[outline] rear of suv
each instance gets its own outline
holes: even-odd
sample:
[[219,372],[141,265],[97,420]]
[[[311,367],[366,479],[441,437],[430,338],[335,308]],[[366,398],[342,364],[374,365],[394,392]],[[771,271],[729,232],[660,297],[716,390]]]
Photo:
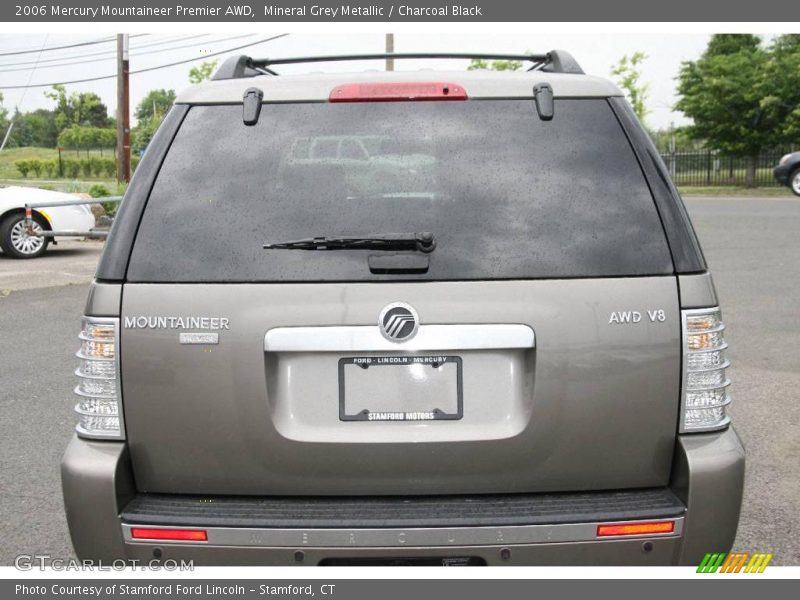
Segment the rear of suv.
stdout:
[[278,65],[316,59],[229,59],[211,81],[181,94],[145,154],[120,209],[87,301],[78,366],[79,425],[61,463],[64,497],[73,544],[81,559],[191,559],[200,564],[697,564],[706,552],[730,550],[737,528],[744,472],[744,451],[729,421],[724,328],[714,287],[684,206],[651,142],[614,84],[584,74],[571,55],[555,51],[525,57],[532,70],[513,73],[435,71],[275,76]]

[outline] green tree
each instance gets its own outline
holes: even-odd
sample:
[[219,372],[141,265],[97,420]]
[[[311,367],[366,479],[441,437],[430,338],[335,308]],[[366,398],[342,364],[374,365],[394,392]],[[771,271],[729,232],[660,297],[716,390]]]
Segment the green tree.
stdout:
[[800,45],[796,36],[781,36],[769,47],[764,48],[759,37],[747,34],[719,34],[712,37],[704,54],[696,61],[683,62],[678,77],[678,90],[680,98],[675,107],[693,120],[693,125],[688,129],[693,137],[705,140],[709,147],[727,155],[747,157],[746,186],[751,187],[755,185],[757,158],[762,150],[774,147],[786,140],[798,122],[798,102],[800,98],[800,58],[797,53]]
[[189,82],[193,84],[197,84],[210,78],[216,69],[218,62],[217,60],[212,60],[210,61],[205,61],[190,70],[189,75]]
[[90,149],[96,149],[111,148],[115,146],[116,142],[116,130],[112,128],[105,128],[72,126],[63,130],[58,136],[58,145],[65,148],[78,150],[82,149],[86,151],[88,158]]
[[472,59],[466,70],[482,70],[505,71],[516,71],[522,68],[522,62],[513,60],[497,60],[489,61],[481,59]]
[[139,123],[131,130],[131,147],[135,150],[144,150],[150,142],[160,124],[160,120],[157,121],[150,119]]
[[761,101],[762,108],[770,115],[770,119],[782,122],[783,126],[779,132],[776,141],[780,143],[796,145],[800,139],[800,34],[787,34],[776,37],[770,49],[772,57],[765,77],[770,83],[768,94]]
[[100,127],[107,127],[113,124],[113,120],[109,118],[107,108],[98,95],[92,92],[74,92],[67,94],[65,87],[61,85],[54,85],[52,90],[45,92],[45,96],[55,101],[56,105],[54,110],[55,116],[55,123],[59,133],[64,129],[73,125]]
[[644,121],[648,111],[646,104],[649,91],[649,85],[641,82],[641,75],[640,64],[648,58],[644,52],[637,51],[630,55],[623,55],[615,66],[611,67],[611,74],[620,88],[624,91],[630,104],[640,121]]
[[[20,113],[17,109],[7,124],[15,123],[7,143],[7,147],[25,147],[30,146],[55,148],[58,133],[55,125],[53,112],[45,109],[39,109],[26,113]],[[7,127],[0,126],[0,142],[7,131]]]
[[134,114],[137,123],[154,120],[159,122],[167,111],[175,101],[176,95],[174,90],[154,89],[149,92],[136,107]]
[[[155,89],[149,92],[138,105],[135,111],[137,123],[131,132],[131,142],[133,150],[143,150],[149,143],[167,111],[174,102],[176,95],[174,90]],[[209,69],[213,71],[214,64]]]
[[673,151],[680,152],[686,152],[702,150],[704,146],[703,141],[694,139],[686,127],[675,127],[671,126],[666,129],[661,129],[649,132],[652,139],[657,148],[662,152],[669,152]]

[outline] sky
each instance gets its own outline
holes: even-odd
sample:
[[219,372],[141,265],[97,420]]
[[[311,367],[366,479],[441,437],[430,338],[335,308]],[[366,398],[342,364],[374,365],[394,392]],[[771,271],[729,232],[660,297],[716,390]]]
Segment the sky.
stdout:
[[[556,48],[570,51],[588,74],[610,77],[610,68],[624,55],[642,50],[649,58],[641,65],[642,81],[649,85],[647,125],[656,130],[689,123],[682,114],[671,109],[675,102],[676,76],[682,61],[697,59],[708,44],[709,34],[562,34],[544,35],[540,32],[529,35],[488,32],[484,34],[396,34],[395,52],[432,51],[508,53],[543,52]],[[38,33],[16,34],[3,33],[0,37],[0,92],[4,97],[3,104],[11,113],[16,105],[24,112],[41,108],[52,108],[54,102],[43,95],[48,88],[9,89],[5,87],[72,80],[114,74],[116,70],[115,43],[109,42],[66,49],[40,52],[44,48],[109,38],[109,34],[75,35]],[[268,29],[253,33],[243,31],[213,34],[193,33],[138,35],[130,40],[130,70],[134,71],[193,58],[206,58],[208,54],[255,42],[282,33]],[[384,52],[384,32],[372,34],[330,35],[293,33],[283,38],[229,53],[276,57],[303,55]],[[131,75],[131,112],[148,91],[155,88],[180,89],[187,87],[189,70],[198,62]],[[67,85],[68,91],[91,91],[99,94],[112,116],[116,109],[116,79]],[[281,73],[383,69],[382,61],[344,64],[282,66]],[[409,61],[397,62],[396,70],[411,70],[423,68],[466,68],[467,61]],[[28,54],[3,55],[22,50],[34,50]],[[82,64],[63,64],[78,61]]]

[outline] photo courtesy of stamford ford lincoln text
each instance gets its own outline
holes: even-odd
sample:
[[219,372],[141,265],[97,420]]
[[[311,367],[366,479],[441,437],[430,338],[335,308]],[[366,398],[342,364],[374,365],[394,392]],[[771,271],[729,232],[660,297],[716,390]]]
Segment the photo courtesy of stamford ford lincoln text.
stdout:
[[588,1],[581,16],[563,6],[511,3],[246,3],[65,1],[0,7],[0,577],[4,596],[19,598],[153,596],[390,598],[582,593],[675,595],[716,584],[719,594],[792,593],[800,568],[800,23],[763,21],[752,5],[732,4],[729,16],[680,0],[666,8],[609,0],[605,14]]

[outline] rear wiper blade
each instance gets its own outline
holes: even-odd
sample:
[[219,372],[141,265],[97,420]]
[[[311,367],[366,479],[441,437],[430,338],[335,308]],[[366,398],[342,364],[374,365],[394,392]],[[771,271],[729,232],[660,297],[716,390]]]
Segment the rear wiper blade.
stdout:
[[308,250],[329,250],[352,249],[381,250],[415,250],[426,253],[432,252],[435,248],[436,244],[433,234],[429,232],[421,232],[417,233],[396,233],[359,236],[315,237],[283,242],[264,244],[263,249]]

